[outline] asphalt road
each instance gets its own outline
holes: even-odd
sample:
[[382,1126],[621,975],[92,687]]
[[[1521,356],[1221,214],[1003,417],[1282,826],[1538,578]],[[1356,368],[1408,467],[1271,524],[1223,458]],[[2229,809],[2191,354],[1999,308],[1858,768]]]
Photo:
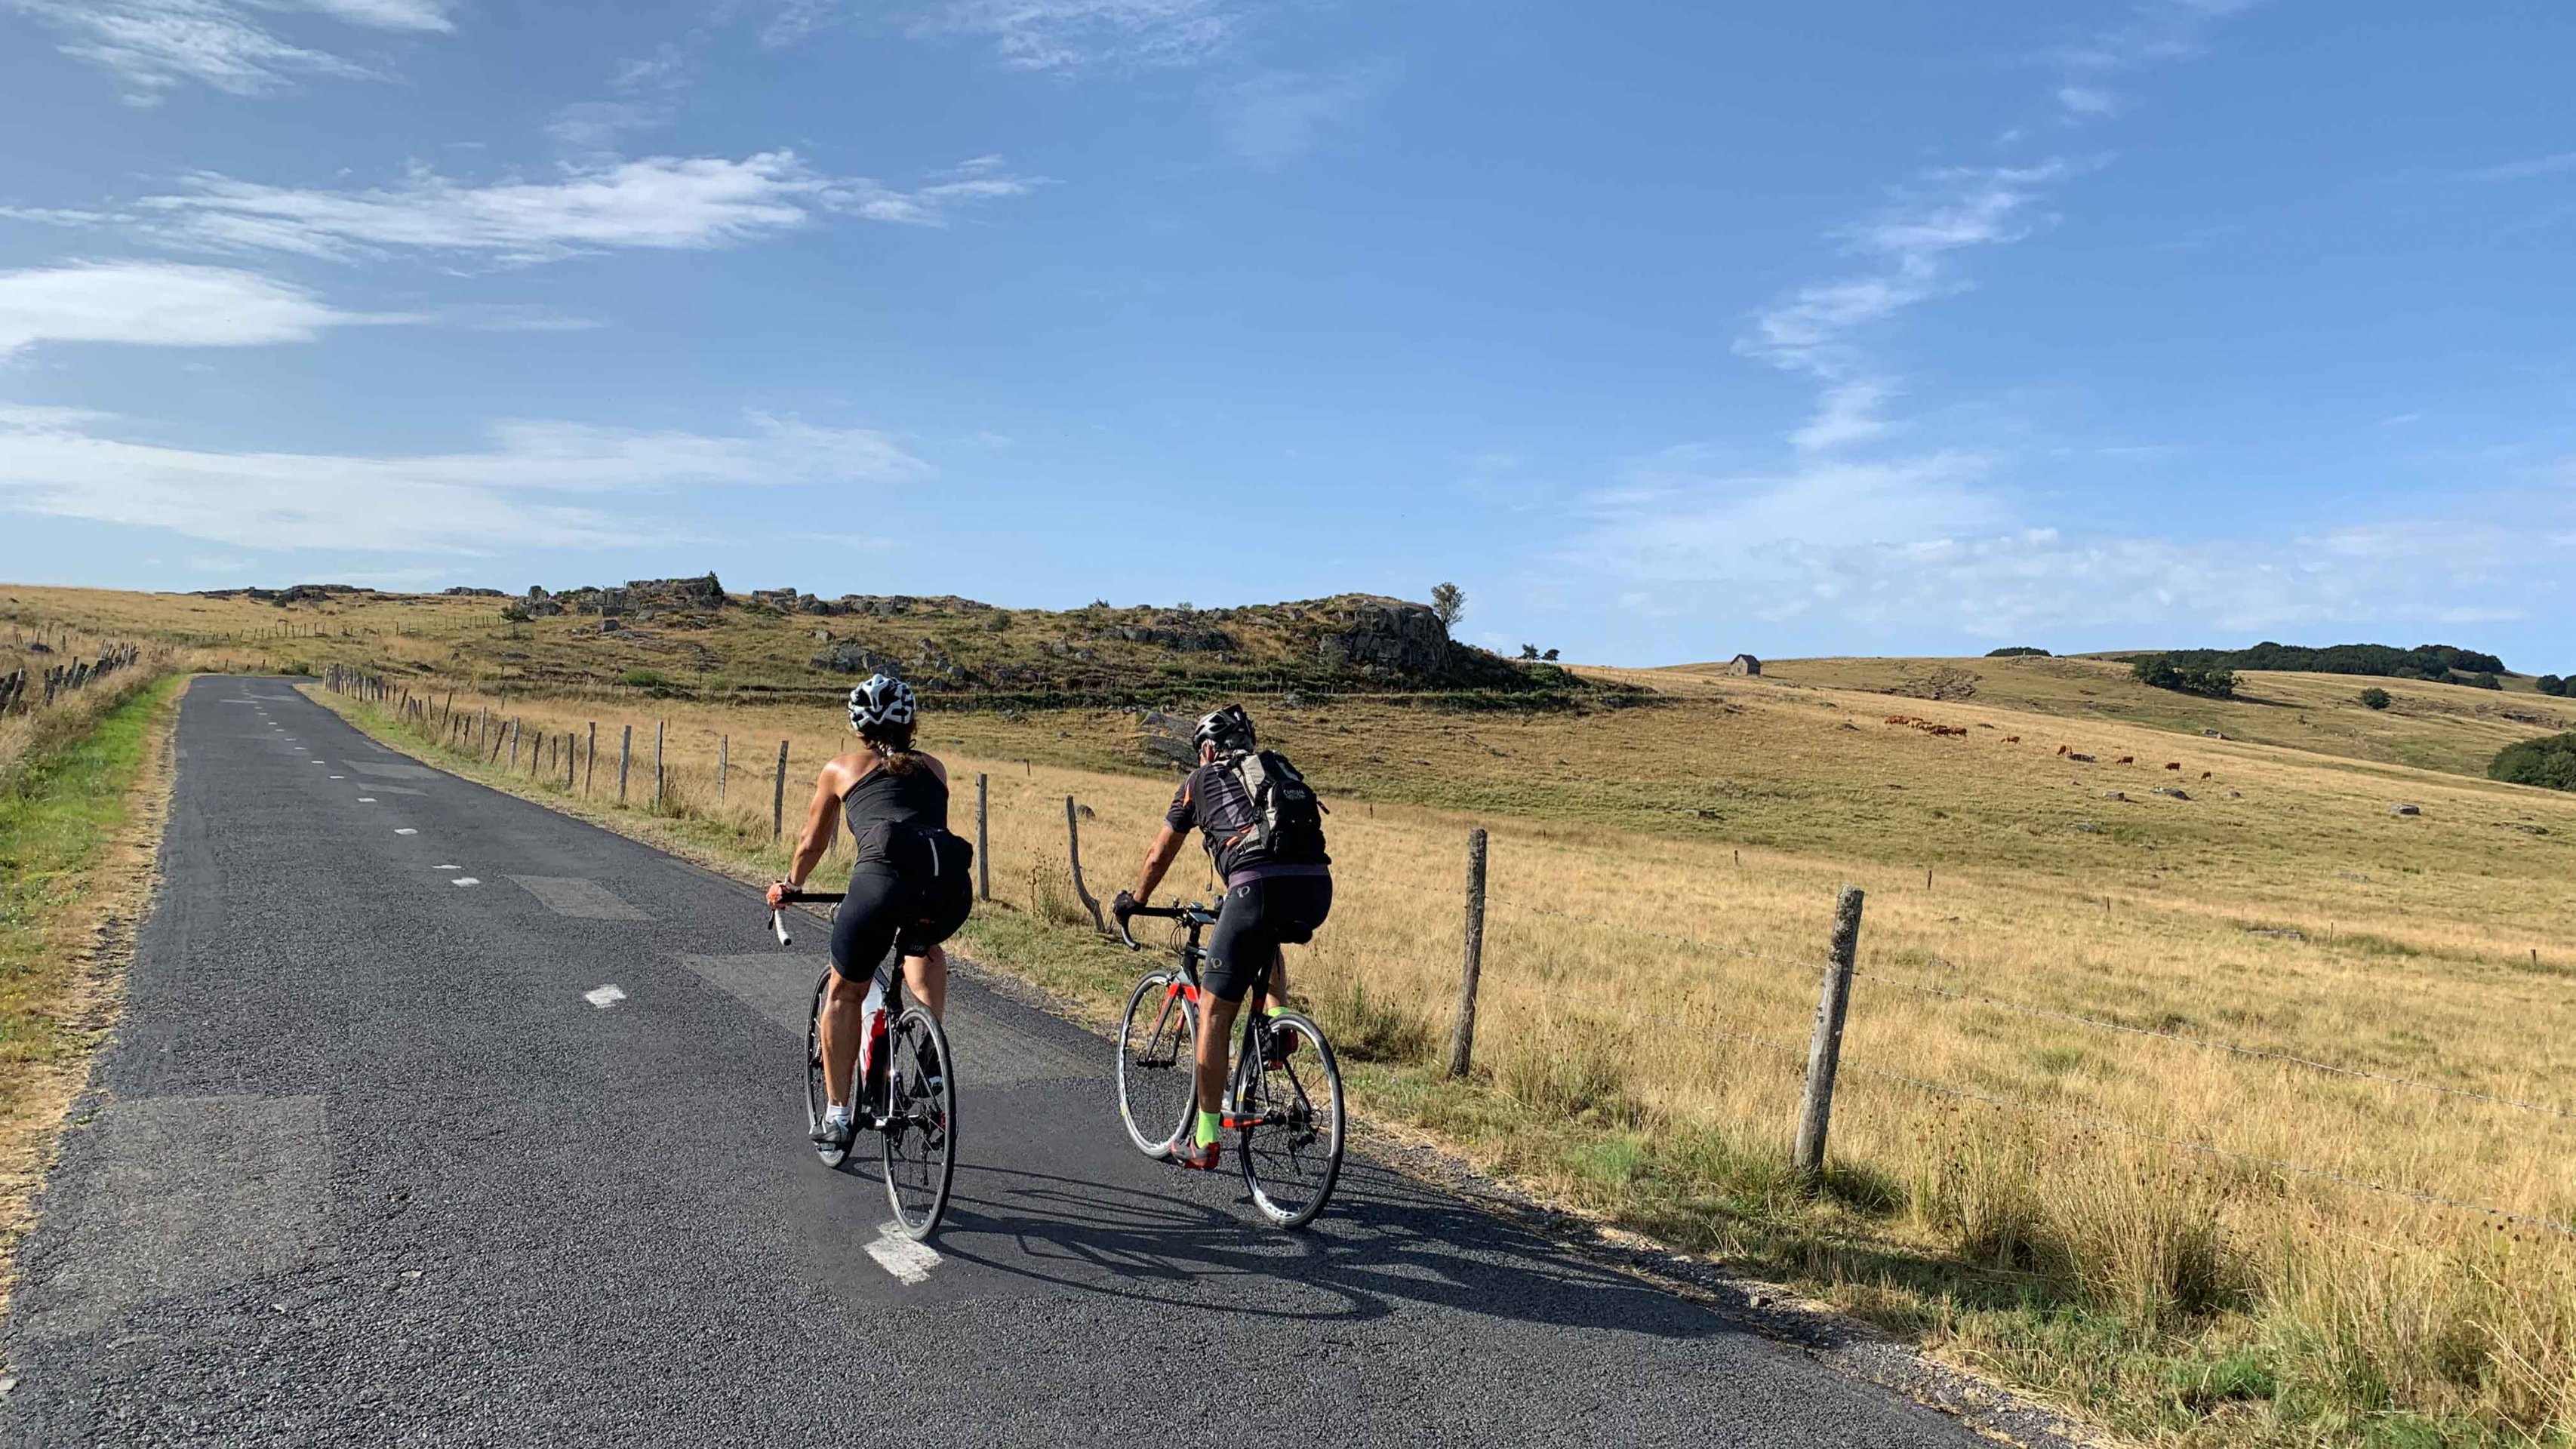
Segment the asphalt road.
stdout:
[[1119,1130],[1105,1042],[961,980],[948,1015],[962,1092],[958,1196],[926,1264],[884,1253],[882,1184],[821,1167],[804,1142],[800,1022],[824,933],[778,949],[748,891],[649,849],[387,752],[276,680],[206,679],[186,696],[161,898],[141,937],[124,1014],[45,1191],[6,1329],[0,1440],[37,1444],[1247,1444],[1963,1445],[1975,1439],[1952,1421],[1355,1156],[1329,1213],[1301,1236],[1257,1227],[1235,1176],[1187,1174],[1135,1155]]

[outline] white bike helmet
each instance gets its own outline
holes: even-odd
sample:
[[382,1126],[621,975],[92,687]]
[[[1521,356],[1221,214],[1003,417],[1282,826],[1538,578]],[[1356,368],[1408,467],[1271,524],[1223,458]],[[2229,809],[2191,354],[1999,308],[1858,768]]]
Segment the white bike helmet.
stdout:
[[914,690],[902,680],[883,674],[872,676],[850,692],[847,703],[851,728],[855,731],[871,726],[903,726],[913,724],[918,712],[918,701]]

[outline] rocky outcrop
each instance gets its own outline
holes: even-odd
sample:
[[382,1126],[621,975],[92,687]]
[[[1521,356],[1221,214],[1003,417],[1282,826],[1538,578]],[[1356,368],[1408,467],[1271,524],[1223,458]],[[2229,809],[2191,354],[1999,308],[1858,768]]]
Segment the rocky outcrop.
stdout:
[[1229,653],[1235,649],[1235,641],[1221,629],[1168,628],[1152,625],[1119,625],[1102,630],[1099,637],[1159,646],[1181,652]]
[[1448,671],[1452,646],[1445,625],[1428,606],[1389,599],[1353,600],[1340,610],[1332,626],[1317,642],[1318,655],[1328,667],[1358,669],[1409,678],[1439,677]]
[[884,674],[899,678],[904,676],[905,668],[901,661],[879,654],[854,640],[842,640],[813,655],[809,662],[812,667],[847,674]]

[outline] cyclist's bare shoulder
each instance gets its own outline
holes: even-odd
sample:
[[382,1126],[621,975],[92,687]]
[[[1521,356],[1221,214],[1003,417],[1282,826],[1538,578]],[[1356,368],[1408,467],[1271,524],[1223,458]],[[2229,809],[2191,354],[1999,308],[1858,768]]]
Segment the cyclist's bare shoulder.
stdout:
[[936,757],[925,752],[916,752],[915,758],[923,765],[945,786],[949,783],[949,775],[944,763]]
[[818,778],[818,785],[836,798],[843,796],[864,778],[879,760],[872,752],[854,751],[833,758],[824,765]]

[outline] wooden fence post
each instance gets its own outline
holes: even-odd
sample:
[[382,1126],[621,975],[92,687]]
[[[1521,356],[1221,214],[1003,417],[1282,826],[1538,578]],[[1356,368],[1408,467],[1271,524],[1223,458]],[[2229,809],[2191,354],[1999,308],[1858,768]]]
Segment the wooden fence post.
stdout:
[[564,760],[566,768],[566,780],[565,787],[568,794],[575,788],[575,769],[579,758],[578,739],[572,732],[567,731],[564,747]]
[[588,743],[583,770],[583,781],[582,792],[586,798],[591,794],[596,762],[596,721],[588,722]]
[[633,727],[629,724],[622,727],[621,746],[618,779],[618,800],[621,807],[627,803]]
[[720,735],[719,770],[717,784],[717,795],[720,803],[726,799],[727,779],[729,771],[729,736]]
[[773,842],[777,841],[783,833],[783,806],[785,773],[788,759],[789,741],[782,738],[779,748],[773,798]]
[[1085,884],[1079,854],[1079,839],[1076,800],[1071,794],[1065,798],[1065,814],[1068,830],[1069,855],[1073,885],[1078,898],[1092,917],[1096,929],[1106,934],[1106,927],[1098,901],[1089,893]]
[[652,809],[657,813],[662,809],[665,779],[664,758],[664,722],[657,720],[655,738],[655,776]]
[[988,828],[988,776],[980,771],[977,776],[976,831],[975,845],[977,864],[977,896],[980,901],[989,902],[991,898],[990,885],[990,858]]
[[1812,1034],[1805,1085],[1793,1151],[1793,1166],[1811,1178],[1823,1173],[1830,1117],[1865,895],[1858,886],[1845,885],[1838,898],[1829,962],[1826,966]]
[[1460,991],[1448,1063],[1448,1075],[1456,1079],[1468,1076],[1471,1066],[1484,931],[1488,852],[1488,833],[1481,827],[1471,830],[1468,842],[1463,964]]

